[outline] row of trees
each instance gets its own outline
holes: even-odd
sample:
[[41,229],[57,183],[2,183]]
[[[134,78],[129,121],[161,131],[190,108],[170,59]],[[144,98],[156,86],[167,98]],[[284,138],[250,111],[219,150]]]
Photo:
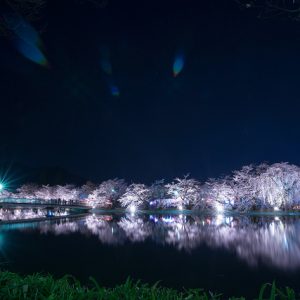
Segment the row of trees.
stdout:
[[300,209],[300,167],[286,163],[277,163],[271,165],[265,164],[244,166],[241,170],[235,171],[231,175],[217,179],[210,179],[206,182],[202,183],[188,176],[181,178],[176,178],[173,182],[165,184],[164,180],[157,181],[150,186],[133,183],[129,185],[122,179],[107,180],[99,184],[87,183],[79,188],[73,185],[56,186],[28,184],[23,185],[14,192],[1,191],[0,198],[14,198],[37,199],[46,201],[53,200],[61,200],[67,202],[79,200],[92,207],[109,208],[123,207],[132,211],[139,209],[163,209],[174,208],[178,209],[213,210],[221,211],[226,210],[233,210],[244,211],[266,209]]

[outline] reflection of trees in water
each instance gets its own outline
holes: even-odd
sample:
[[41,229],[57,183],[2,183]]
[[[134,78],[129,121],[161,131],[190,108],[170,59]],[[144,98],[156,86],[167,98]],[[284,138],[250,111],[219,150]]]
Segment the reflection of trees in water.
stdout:
[[45,234],[50,233],[54,233],[55,235],[66,234],[74,233],[79,231],[79,224],[75,222],[71,222],[67,220],[60,220],[56,222],[44,222],[39,226],[40,232]]
[[221,226],[207,231],[207,237],[204,239],[208,246],[213,247],[222,247],[235,252],[241,258],[247,261],[248,264],[257,265],[260,260],[267,264],[270,264],[282,268],[296,268],[300,266],[300,240],[297,235],[299,232],[299,223],[295,224],[286,224],[279,220],[277,220],[260,226],[250,224],[246,227],[241,228],[237,227],[227,227]]
[[116,244],[123,244],[126,238],[125,238],[124,234],[117,225],[116,222],[112,222],[112,218],[109,216],[99,216],[91,215],[93,216],[88,216],[85,220],[85,224],[87,229],[89,230],[91,234],[96,235],[98,238],[102,243],[118,245]]
[[102,243],[111,244],[122,244],[126,241],[137,242],[141,242],[150,239],[157,243],[165,245],[170,245],[180,250],[191,251],[202,245],[205,245],[211,248],[224,248],[237,254],[237,256],[244,260],[251,265],[255,265],[262,261],[267,264],[285,269],[294,269],[300,266],[300,220],[296,218],[260,217],[250,217],[242,216],[236,217],[219,215],[213,216],[190,216],[178,215],[174,216],[158,215],[129,215],[120,217],[116,216],[90,215],[82,221],[59,221],[40,226],[42,232],[52,232],[56,234],[66,234],[78,231],[82,234],[96,236]]
[[153,230],[151,227],[149,222],[145,222],[142,218],[130,215],[126,217],[122,217],[120,221],[118,222],[118,226],[123,229],[128,239],[133,242],[138,242],[143,241],[147,238],[151,236]]
[[10,209],[12,208],[6,208],[8,209],[1,208],[0,211],[0,221],[7,221],[22,220],[40,218],[44,218],[48,216],[49,216],[49,212],[51,216],[63,216],[67,214],[67,210],[55,210],[47,211],[49,210],[37,208],[30,209],[28,208],[16,208]]

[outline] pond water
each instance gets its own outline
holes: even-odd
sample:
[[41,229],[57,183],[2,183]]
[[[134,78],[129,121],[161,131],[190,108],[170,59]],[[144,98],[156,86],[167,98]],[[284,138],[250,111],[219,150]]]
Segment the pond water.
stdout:
[[262,283],[276,281],[278,285],[287,285],[297,290],[300,277],[300,218],[295,216],[232,216],[217,215],[211,216],[164,214],[157,215],[145,214],[126,215],[120,214],[96,214],[83,217],[37,222],[27,222],[15,224],[4,224],[0,226],[0,244],[2,267],[9,270],[23,273],[44,272],[60,276],[70,273],[86,283],[91,275],[106,287],[125,281],[129,277],[151,283],[160,280],[162,285],[177,288],[199,287],[209,290],[222,292],[226,295],[245,296],[253,297],[258,295],[258,290]]

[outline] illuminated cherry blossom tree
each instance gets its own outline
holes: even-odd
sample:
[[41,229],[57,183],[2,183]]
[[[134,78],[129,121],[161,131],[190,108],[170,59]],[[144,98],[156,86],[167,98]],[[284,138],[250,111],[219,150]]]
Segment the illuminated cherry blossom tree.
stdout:
[[171,183],[166,185],[167,191],[167,192],[171,197],[174,201],[174,203],[178,209],[190,208],[194,205],[199,201],[200,190],[200,186],[199,182],[194,179],[189,179],[187,174],[184,178],[176,178],[174,182]]
[[13,193],[4,189],[0,191],[0,199],[5,199],[12,198],[14,197]]
[[50,200],[54,199],[54,188],[52,186],[46,185],[44,185],[40,187],[39,186],[35,193],[37,199],[44,200]]
[[58,185],[53,187],[52,190],[52,195],[53,199],[59,199],[68,202],[78,200],[79,195],[80,193],[80,189],[73,185],[67,184],[69,185],[62,185],[64,186]]
[[259,184],[257,187],[259,196],[266,202],[273,207],[277,207],[282,209],[286,209],[290,208],[294,205],[299,203],[300,189],[300,168],[294,165],[291,165],[287,163],[276,163],[266,168],[265,172],[261,173],[258,178]]
[[115,207],[116,205],[117,200],[125,193],[126,189],[126,184],[124,180],[120,179],[115,179],[111,180],[108,180],[103,182],[94,190],[91,193],[88,197],[88,202],[91,206],[98,207],[108,208]]
[[167,189],[164,183],[164,179],[160,180],[158,180],[153,183],[150,187],[150,195],[151,201],[149,202],[151,210],[152,209],[163,208],[168,206],[168,200]]
[[138,184],[132,183],[134,184],[129,185],[125,192],[118,200],[123,208],[124,207],[132,212],[134,212],[136,209],[145,207],[148,203],[150,198],[150,191],[148,187],[146,185],[142,184]]

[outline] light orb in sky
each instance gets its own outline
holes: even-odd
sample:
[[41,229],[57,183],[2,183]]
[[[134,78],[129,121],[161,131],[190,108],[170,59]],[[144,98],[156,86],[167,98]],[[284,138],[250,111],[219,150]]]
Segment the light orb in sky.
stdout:
[[0,191],[4,189],[4,187],[3,183],[0,183]]

